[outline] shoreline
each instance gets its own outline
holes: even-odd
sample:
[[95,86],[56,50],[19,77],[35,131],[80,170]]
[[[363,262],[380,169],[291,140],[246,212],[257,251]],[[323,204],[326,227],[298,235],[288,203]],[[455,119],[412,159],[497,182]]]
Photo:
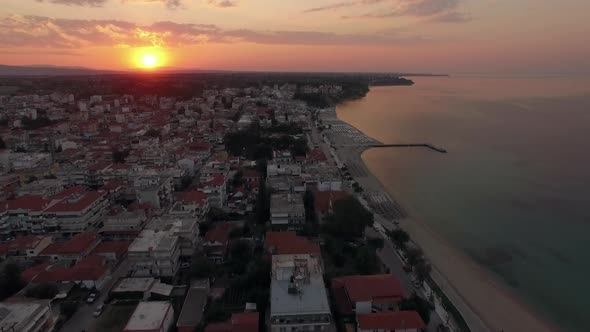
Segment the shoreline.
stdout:
[[[363,158],[363,154],[372,148],[361,146],[357,147],[332,147],[342,163],[352,167],[351,175],[364,189],[366,194],[384,196],[394,205],[402,209],[407,216],[397,219],[400,227],[410,235],[412,241],[420,247],[432,265],[432,271],[431,276],[461,314],[472,331],[523,331],[556,332],[560,330],[553,324],[543,319],[502,282],[499,277],[492,274],[459,249],[454,247],[445,239],[417,217],[417,213],[408,209],[409,205],[405,204],[398,193],[392,188],[387,188],[372,171]],[[355,129],[370,139],[372,138],[348,123],[340,119],[334,106],[334,122],[339,121]],[[380,220],[386,220],[386,228],[392,228],[396,227],[391,219],[380,216]]]

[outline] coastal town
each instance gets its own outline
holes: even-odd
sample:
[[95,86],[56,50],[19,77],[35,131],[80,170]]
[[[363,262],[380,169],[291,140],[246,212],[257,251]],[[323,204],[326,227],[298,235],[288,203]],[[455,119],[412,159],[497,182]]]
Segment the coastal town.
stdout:
[[431,264],[400,224],[407,212],[386,193],[360,159],[362,151],[381,143],[337,118],[335,104],[358,96],[357,87],[331,79],[300,83],[253,84],[248,86],[208,86],[189,96],[146,94],[79,94],[58,89],[50,93],[14,93],[0,94],[0,327],[2,331],[127,331],[283,332],[298,331],[470,331],[465,319],[433,276]]

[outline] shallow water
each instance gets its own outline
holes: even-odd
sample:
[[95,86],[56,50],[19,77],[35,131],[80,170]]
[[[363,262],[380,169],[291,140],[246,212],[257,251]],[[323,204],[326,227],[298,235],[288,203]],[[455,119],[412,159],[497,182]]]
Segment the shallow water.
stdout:
[[487,268],[496,273],[526,301],[568,331],[590,331],[590,316],[586,312],[590,294],[590,240],[590,120],[590,78],[530,78],[529,79],[455,78],[416,78],[414,87],[374,87],[364,99],[344,104],[338,108],[339,117],[384,143],[430,143],[448,149],[448,155],[425,149],[371,149],[363,157],[371,169],[384,184],[403,196],[403,201],[436,231]]

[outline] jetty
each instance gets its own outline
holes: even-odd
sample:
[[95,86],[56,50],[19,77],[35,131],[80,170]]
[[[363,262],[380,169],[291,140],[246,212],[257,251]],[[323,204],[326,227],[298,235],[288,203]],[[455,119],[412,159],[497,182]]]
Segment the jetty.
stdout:
[[337,147],[355,147],[378,148],[397,147],[401,148],[424,147],[440,153],[447,153],[447,150],[429,143],[407,143],[397,144],[373,143],[368,144],[345,144],[335,146]]

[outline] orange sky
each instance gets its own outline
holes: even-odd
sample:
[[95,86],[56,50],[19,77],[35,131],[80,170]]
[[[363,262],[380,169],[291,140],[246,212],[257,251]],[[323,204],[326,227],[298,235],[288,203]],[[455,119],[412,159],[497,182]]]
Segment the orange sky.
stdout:
[[128,0],[2,0],[0,11],[0,64],[22,65],[45,64],[114,69],[135,68],[142,62],[137,59],[147,52],[158,54],[158,65],[167,67],[234,70],[342,71],[398,71],[454,73],[521,74],[590,73],[590,44],[586,40],[590,31],[590,1],[584,0],[416,0]]

